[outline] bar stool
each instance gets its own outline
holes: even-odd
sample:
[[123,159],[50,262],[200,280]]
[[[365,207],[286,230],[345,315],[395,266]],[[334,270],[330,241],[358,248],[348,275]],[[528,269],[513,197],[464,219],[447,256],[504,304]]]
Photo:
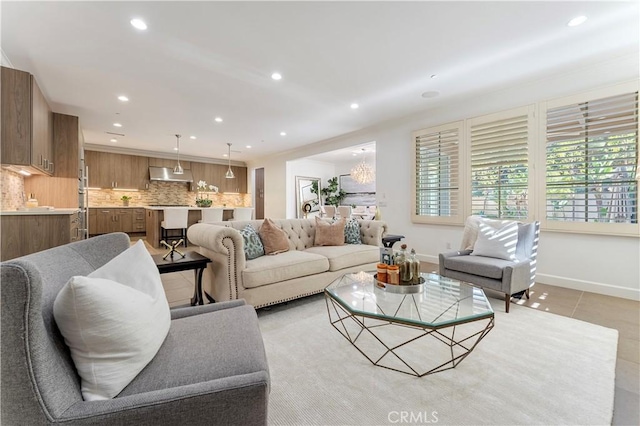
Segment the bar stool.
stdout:
[[[187,247],[187,238],[186,233],[188,225],[188,216],[189,208],[166,208],[164,211],[164,219],[161,223],[161,238],[168,243],[171,240],[175,240],[181,238],[183,239],[183,245]],[[169,230],[177,230],[177,229],[181,230],[181,236],[170,236],[168,233]]]
[[223,221],[223,216],[224,208],[203,208],[201,211],[202,219],[198,221],[201,223],[208,223],[219,222]]
[[229,220],[239,221],[242,220],[251,220],[253,215],[253,208],[239,207],[233,209],[233,218]]

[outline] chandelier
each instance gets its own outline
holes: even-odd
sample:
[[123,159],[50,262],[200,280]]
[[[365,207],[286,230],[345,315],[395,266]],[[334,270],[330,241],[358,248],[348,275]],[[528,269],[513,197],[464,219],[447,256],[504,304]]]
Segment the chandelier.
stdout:
[[174,175],[175,174],[184,174],[184,170],[180,164],[179,156],[180,158],[180,152],[179,148],[180,148],[179,142],[181,135],[177,134],[176,133],[177,143],[177,163],[173,170]]
[[236,178],[231,168],[230,163],[230,155],[231,149],[230,149],[232,144],[231,143],[227,143],[228,147],[228,169],[226,173],[225,174],[225,178],[230,179]]
[[371,166],[366,163],[364,155],[366,149],[362,149],[363,153],[363,157],[362,162],[356,165],[350,172],[351,178],[357,182],[361,184],[366,184],[375,181],[375,174]]

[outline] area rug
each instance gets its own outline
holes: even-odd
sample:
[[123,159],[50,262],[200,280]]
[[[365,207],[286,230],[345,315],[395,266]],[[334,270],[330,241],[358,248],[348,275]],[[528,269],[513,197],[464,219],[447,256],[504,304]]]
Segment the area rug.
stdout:
[[329,324],[324,296],[318,295],[258,312],[270,368],[271,386],[269,405],[269,425],[375,425],[398,424],[487,425],[599,425],[612,423],[615,370],[618,331],[525,307],[512,306],[510,314],[504,313],[504,301],[491,299],[496,315],[496,325],[474,351],[455,368],[420,378],[374,366]]

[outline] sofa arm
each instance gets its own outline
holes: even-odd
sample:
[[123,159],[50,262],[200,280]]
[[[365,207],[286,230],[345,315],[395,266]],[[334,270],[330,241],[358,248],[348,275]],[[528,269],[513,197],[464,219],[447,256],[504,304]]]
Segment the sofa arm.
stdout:
[[363,244],[378,246],[382,247],[382,239],[383,235],[387,233],[387,226],[384,221],[376,220],[365,220],[357,219],[360,226],[360,230],[361,238]]
[[242,375],[232,376],[204,382],[99,401],[83,401],[73,404],[58,418],[53,420],[75,424],[237,424],[267,424],[267,412],[270,383],[268,371],[259,371]]
[[171,320],[197,315],[203,314],[207,313],[236,307],[241,306],[246,304],[243,298],[236,300],[189,307],[183,307],[171,309]]
[[449,258],[460,256],[464,256],[468,255],[473,251],[471,250],[460,250],[458,251],[454,251],[450,252],[442,253],[439,254],[439,274],[443,276],[447,276],[444,274],[445,270],[445,266],[444,264],[446,259]]
[[187,232],[188,239],[193,243],[199,246],[198,252],[212,260],[203,274],[203,287],[217,302],[237,299],[243,297],[239,294],[239,290],[242,286],[242,272],[246,266],[246,261],[244,253],[244,240],[239,231],[230,227],[201,223],[190,226]]
[[527,261],[515,264],[512,266],[506,266],[503,275],[503,288],[505,293],[512,294],[526,290],[534,284],[535,280],[535,263],[533,266],[531,261]]

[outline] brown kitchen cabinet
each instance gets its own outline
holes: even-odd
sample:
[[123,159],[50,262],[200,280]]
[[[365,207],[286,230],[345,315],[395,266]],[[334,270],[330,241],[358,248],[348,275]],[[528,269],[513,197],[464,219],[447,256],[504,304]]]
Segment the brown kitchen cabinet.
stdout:
[[79,217],[77,212],[72,214],[65,213],[57,214],[36,214],[2,215],[0,222],[2,237],[1,245],[0,260],[4,261],[69,243],[81,239],[78,227],[79,223]]
[[73,178],[77,179],[79,176],[79,148],[81,144],[82,136],[78,117],[69,115],[53,113],[53,135],[54,157],[54,177]]
[[54,173],[53,121],[53,113],[33,76],[26,72],[5,67],[1,67],[1,108],[2,136],[1,147],[2,163],[28,167],[31,172],[50,175]]
[[145,208],[100,208],[96,207],[89,209],[89,229],[90,235],[97,235],[115,232],[136,233],[144,233],[146,228],[145,219]]
[[89,187],[98,188],[141,189],[148,189],[149,180],[148,175],[149,159],[145,157],[94,151],[85,151],[85,163],[88,167]]

